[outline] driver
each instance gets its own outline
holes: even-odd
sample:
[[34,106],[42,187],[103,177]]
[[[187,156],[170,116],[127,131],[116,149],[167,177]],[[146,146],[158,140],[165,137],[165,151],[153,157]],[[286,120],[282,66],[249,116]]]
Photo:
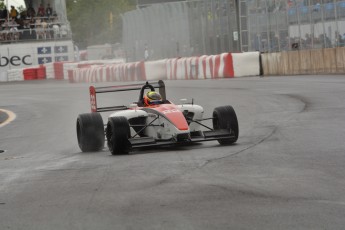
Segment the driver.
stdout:
[[161,104],[163,103],[163,102],[162,98],[160,94],[154,91],[149,91],[144,97],[143,99],[145,107],[146,106]]

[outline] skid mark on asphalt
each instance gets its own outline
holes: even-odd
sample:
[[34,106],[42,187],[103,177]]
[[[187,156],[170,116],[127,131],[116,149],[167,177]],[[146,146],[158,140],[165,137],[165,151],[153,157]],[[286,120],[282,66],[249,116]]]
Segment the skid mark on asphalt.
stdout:
[[[276,125],[268,126],[265,127],[270,129],[270,132],[269,132],[262,138],[252,143],[246,147],[237,151],[233,153],[228,154],[224,156],[207,160],[202,164],[198,166],[191,168],[180,174],[171,176],[163,179],[156,184],[160,185],[171,182],[173,180],[181,176],[204,167],[211,163],[215,162],[231,157],[238,155],[248,150],[253,148],[262,143],[270,138],[277,132],[279,124]],[[286,96],[292,99],[300,102],[303,106],[295,112],[300,113],[307,112],[311,107],[311,102],[306,99],[306,98],[299,95],[291,94],[283,94],[281,95]]]
[[260,144],[272,136],[276,133],[278,127],[276,126],[272,126],[271,132],[269,133],[261,139],[256,142],[255,142],[248,146],[247,147],[235,152],[225,156],[217,158],[207,160],[204,164],[200,165],[199,168],[201,168],[215,161],[221,160],[226,158],[234,156],[246,151]]
[[196,170],[198,170],[206,166],[211,163],[231,157],[235,156],[252,148],[253,148],[258,145],[265,141],[271,137],[275,134],[278,128],[278,126],[271,126],[266,128],[271,128],[271,132],[270,132],[265,136],[259,140],[244,148],[233,153],[217,158],[210,159],[205,161],[204,163],[185,170],[182,172],[178,174],[172,175],[162,179],[155,183],[154,186],[160,186],[164,184],[170,183],[176,179],[181,177],[182,176],[192,172]]
[[312,105],[310,101],[304,97],[300,95],[294,94],[281,94],[284,95],[293,99],[301,102],[301,104],[302,102],[304,106],[299,112],[299,113],[306,112],[310,110]]
[[9,116],[8,117],[4,122],[0,123],[0,128],[8,124],[14,120],[15,120],[16,116],[16,114],[8,110],[0,109],[0,111],[5,113]]

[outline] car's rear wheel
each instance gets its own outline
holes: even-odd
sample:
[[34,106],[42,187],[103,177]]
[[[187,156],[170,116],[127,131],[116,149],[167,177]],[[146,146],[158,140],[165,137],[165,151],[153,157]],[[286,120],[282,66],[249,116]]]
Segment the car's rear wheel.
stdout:
[[219,139],[218,142],[222,145],[227,145],[232,144],[236,142],[238,138],[239,130],[237,117],[233,107],[228,105],[229,106],[223,106],[215,108],[213,112],[213,126],[214,130],[226,129],[226,130],[230,131],[233,137],[225,139]]
[[98,151],[103,149],[105,140],[104,130],[104,126],[102,118],[100,114],[98,113],[86,113],[84,114],[80,114],[77,119],[76,126],[78,144],[81,150],[84,152]]
[[126,117],[110,117],[108,121],[106,130],[107,144],[110,151],[113,155],[121,154],[125,154],[129,152],[130,150],[130,144],[128,138],[129,140],[130,134],[130,128],[129,123]]

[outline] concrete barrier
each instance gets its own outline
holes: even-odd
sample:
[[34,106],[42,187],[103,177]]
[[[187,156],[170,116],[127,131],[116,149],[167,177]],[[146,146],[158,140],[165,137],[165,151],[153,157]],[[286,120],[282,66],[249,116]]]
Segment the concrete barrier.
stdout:
[[227,78],[234,77],[234,74],[232,54],[228,53],[224,53],[219,55],[212,55],[208,56],[204,55],[199,57],[195,57],[172,59],[166,59],[166,75],[167,79],[171,80],[204,79],[208,79]]
[[[100,82],[123,81],[145,81],[146,79],[145,66],[143,62],[137,62],[135,63],[114,64],[108,65],[92,65],[87,67],[83,65],[83,68],[73,68],[68,70],[68,78],[71,83],[77,82]],[[153,66],[151,68],[155,68]]]
[[[167,79],[166,62],[166,60],[160,60],[158,61],[153,61],[143,62],[144,65],[145,74],[147,76],[143,77],[145,76],[140,77],[143,79],[150,80],[163,80]],[[141,74],[142,76],[144,73],[143,71]],[[142,68],[141,70],[143,70]]]
[[[260,74],[261,65],[260,57],[258,52],[249,52],[247,53],[240,53],[236,54],[226,53],[215,55],[197,57],[177,58],[145,62],[124,63],[120,63],[108,60],[103,63],[99,61],[81,62],[61,62],[51,63],[44,65],[44,78],[51,79],[69,79],[70,82],[95,82],[118,81],[130,81],[163,80],[167,79],[171,80],[206,79],[229,78],[234,77],[251,76]],[[1,76],[1,81],[8,81],[7,74],[6,79]],[[43,78],[43,71],[39,78]],[[29,69],[26,72],[29,77]]]
[[232,59],[233,63],[234,75],[235,77],[252,76],[256,76],[260,75],[260,66],[259,57],[260,53],[258,52],[247,52],[245,53],[232,53]]

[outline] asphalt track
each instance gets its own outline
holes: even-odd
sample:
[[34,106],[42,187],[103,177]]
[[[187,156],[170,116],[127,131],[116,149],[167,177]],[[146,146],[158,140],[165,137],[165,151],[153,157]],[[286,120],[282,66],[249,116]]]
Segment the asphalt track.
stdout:
[[[89,112],[88,84],[72,84],[62,81],[42,81],[7,83],[0,84],[0,109],[11,111],[16,114],[16,118],[0,128],[0,151],[0,172],[0,229],[46,230],[65,229],[210,229],[345,229],[345,76],[296,76],[292,77],[253,77],[233,79],[190,81],[167,81],[167,97],[178,103],[179,98],[194,98],[195,103],[204,106],[206,116],[211,114],[214,107],[229,104],[234,107],[239,119],[240,135],[237,144],[230,146],[220,146],[216,141],[175,148],[145,149],[121,156],[111,156],[107,149],[97,153],[81,153],[77,145],[75,123],[78,113]],[[137,100],[138,94],[134,92],[104,95],[100,99],[107,105],[121,105]]]

